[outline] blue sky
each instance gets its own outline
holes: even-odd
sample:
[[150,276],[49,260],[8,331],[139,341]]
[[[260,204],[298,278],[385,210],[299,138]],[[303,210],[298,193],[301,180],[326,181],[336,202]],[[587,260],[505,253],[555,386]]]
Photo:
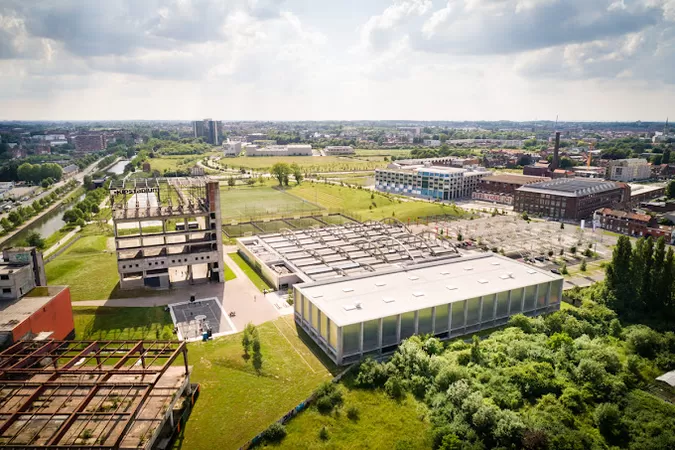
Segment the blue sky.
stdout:
[[512,120],[555,119],[556,114],[563,120],[662,120],[675,114],[675,0],[285,0],[30,0],[0,0],[0,119],[186,119],[209,117],[225,120],[323,120],[327,119]]

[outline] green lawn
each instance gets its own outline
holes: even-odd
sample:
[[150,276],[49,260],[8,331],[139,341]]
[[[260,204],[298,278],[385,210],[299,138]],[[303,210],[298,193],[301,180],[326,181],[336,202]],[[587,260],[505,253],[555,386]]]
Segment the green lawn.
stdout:
[[443,215],[462,216],[466,214],[462,209],[451,205],[410,200],[400,200],[396,198],[389,198],[380,193],[366,190],[320,183],[305,183],[288,188],[287,192],[313,202],[330,210],[339,210],[356,215],[363,221],[371,219],[376,220],[394,216],[401,220],[413,219],[434,215]]
[[189,344],[189,363],[194,366],[191,380],[201,384],[200,396],[176,447],[185,450],[233,449],[241,446],[311,394],[320,383],[331,378],[331,374],[298,335],[291,318],[282,318],[258,326],[263,357],[262,375],[256,374],[251,363],[243,359],[240,333],[204,343],[200,342]]
[[355,149],[356,156],[395,156],[399,158],[406,158],[410,156],[410,149]]
[[261,292],[265,289],[274,288],[270,285],[256,272],[253,269],[237,252],[227,254],[229,255],[239,267],[248,277],[252,282]]
[[304,171],[313,172],[351,171],[358,170],[373,170],[376,168],[386,167],[387,163],[383,161],[366,161],[348,157],[332,156],[319,157],[305,156],[273,157],[249,157],[244,156],[233,158],[225,158],[219,161],[221,166],[236,167],[242,167],[259,171],[269,169],[275,164],[281,162],[289,164],[298,164]]
[[234,272],[232,270],[227,264],[223,263],[224,267],[224,276],[226,281],[232,280],[236,278],[236,276]]
[[46,273],[49,284],[54,285],[69,285],[71,289],[72,301],[108,299],[115,290],[118,283],[118,277],[115,253],[106,251],[107,236],[93,235],[83,237],[62,254],[46,265]]
[[220,199],[223,224],[228,226],[233,220],[242,221],[247,221],[253,218],[259,219],[265,217],[282,215],[286,216],[305,215],[322,209],[296,196],[290,195],[284,191],[275,189],[267,185],[253,187],[245,186],[231,188],[221,183]]
[[[315,407],[311,407],[290,421],[286,426],[288,435],[277,448],[283,449],[396,449],[431,449],[428,431],[429,425],[418,417],[425,408],[409,395],[400,402],[393,400],[381,391],[370,391],[346,388],[343,383],[344,403],[338,415],[334,413],[326,415],[321,414]],[[347,417],[346,410],[351,407],[359,408],[359,420],[351,420]],[[324,426],[328,431],[328,440],[322,441],[319,437],[319,432]]]
[[116,307],[76,307],[73,310],[76,334],[76,339],[89,340],[127,340],[144,339],[155,340],[175,339],[173,332],[173,323],[169,313],[165,311],[163,307],[130,307],[126,308]]

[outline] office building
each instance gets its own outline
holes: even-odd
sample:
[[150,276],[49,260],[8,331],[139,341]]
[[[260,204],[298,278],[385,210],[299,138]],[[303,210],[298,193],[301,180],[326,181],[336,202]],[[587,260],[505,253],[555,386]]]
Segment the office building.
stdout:
[[260,157],[265,156],[313,156],[311,145],[299,144],[290,144],[288,145],[272,145],[263,147],[253,146],[246,146],[246,156]]
[[242,143],[238,141],[229,141],[223,144],[223,153],[225,157],[237,157],[241,154],[242,150]]
[[217,121],[210,119],[205,119],[201,121],[196,121],[192,122],[193,128],[193,134],[195,138],[203,138],[204,141],[213,145],[219,145],[220,142],[221,130],[222,125]]
[[375,170],[375,188],[380,191],[438,200],[451,200],[470,197],[479,185],[481,179],[492,173],[481,167],[465,168],[461,169],[443,166],[426,165],[409,165],[399,169],[388,168]]
[[170,178],[166,179],[138,179],[121,180],[111,185],[110,192],[118,269],[121,289],[141,288],[165,288],[210,281],[224,282],[219,183],[192,178]]
[[607,170],[607,179],[615,181],[628,182],[640,180],[645,180],[651,178],[651,165],[647,160],[639,158],[629,158],[631,159],[610,160]]
[[472,194],[472,199],[510,205],[514,204],[513,203],[515,191],[522,186],[533,183],[546,181],[550,178],[503,173],[505,174],[497,174],[484,177],[480,180],[477,188]]
[[339,155],[355,155],[355,150],[350,146],[326,146],[324,149],[324,153],[328,156]]
[[514,211],[545,217],[549,217],[559,220],[578,220],[590,218],[595,210],[602,208],[626,208],[630,201],[630,188],[627,184],[601,180],[573,178],[564,178],[528,184],[516,189],[514,200]]

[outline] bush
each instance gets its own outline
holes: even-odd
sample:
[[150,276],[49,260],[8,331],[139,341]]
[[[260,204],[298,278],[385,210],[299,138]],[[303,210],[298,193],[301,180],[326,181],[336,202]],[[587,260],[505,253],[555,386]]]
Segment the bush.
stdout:
[[621,414],[617,405],[612,403],[602,403],[597,406],[595,410],[594,417],[596,423],[601,434],[607,438],[610,439],[617,437],[621,431]]
[[643,325],[637,325],[626,328],[626,340],[629,344],[634,352],[643,357],[651,357],[658,353],[662,346],[663,340],[660,334],[648,327]]
[[328,431],[327,430],[325,426],[323,427],[322,427],[319,433],[319,439],[323,441],[325,441],[329,439]]
[[387,381],[384,386],[385,392],[392,398],[397,400],[402,398],[404,394],[403,386],[401,379],[397,376],[391,376]]
[[359,420],[360,413],[359,409],[355,406],[350,406],[347,410],[347,416],[350,420],[355,421]]
[[280,424],[282,423],[275,422],[266,429],[262,434],[262,438],[266,441],[272,443],[277,443],[281,441],[286,437],[287,433],[284,425]]
[[510,318],[508,322],[508,326],[520,328],[524,332],[529,334],[534,332],[534,327],[533,327],[531,319],[522,314],[516,314]]
[[336,384],[329,382],[325,382],[316,390],[316,406],[320,413],[325,414],[329,413],[337,406],[341,405],[343,402],[342,392]]
[[367,358],[361,363],[358,374],[355,380],[355,386],[363,388],[373,388],[383,386],[387,378],[387,374],[385,366],[375,361],[371,358]]

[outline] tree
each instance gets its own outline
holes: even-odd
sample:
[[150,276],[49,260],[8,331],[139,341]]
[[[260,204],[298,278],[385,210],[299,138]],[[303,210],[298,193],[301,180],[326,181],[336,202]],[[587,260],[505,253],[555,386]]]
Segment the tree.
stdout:
[[300,184],[303,178],[303,174],[301,170],[299,165],[295,163],[294,163],[290,165],[290,169],[298,185]]
[[16,211],[11,211],[8,215],[9,220],[14,226],[18,226],[22,221],[22,219]]
[[580,268],[581,271],[585,272],[587,270],[587,266],[586,259],[584,258],[581,263]]
[[15,227],[15,225],[10,222],[6,217],[2,217],[4,218],[0,219],[0,226],[2,226],[3,230],[8,231],[10,231],[14,229]]
[[84,186],[86,190],[93,190],[94,186],[93,184],[93,180],[91,175],[85,175],[83,179],[83,186]]
[[249,186],[253,186],[256,182],[256,180],[254,178],[250,177],[246,181]]
[[261,352],[261,347],[259,338],[258,333],[254,333],[252,341],[252,349],[253,353],[252,358],[252,363],[254,368],[259,375],[262,369],[263,360]]
[[668,145],[664,150],[661,163],[664,164],[668,164],[670,163],[671,151],[670,145]]
[[666,188],[665,192],[667,197],[673,199],[671,198],[675,198],[675,180],[670,180]]
[[577,251],[577,247],[576,246],[572,246],[570,249],[570,253],[573,255],[575,255]]
[[40,250],[44,249],[45,247],[45,241],[40,234],[34,231],[33,231],[27,236],[26,241],[29,246],[35,247]]
[[234,187],[236,183],[236,179],[235,181],[234,177],[230,176],[228,179],[228,186],[230,187]]
[[272,166],[271,170],[271,174],[278,180],[280,186],[282,186],[285,181],[287,185],[288,177],[291,171],[290,166],[285,163],[277,163]]

